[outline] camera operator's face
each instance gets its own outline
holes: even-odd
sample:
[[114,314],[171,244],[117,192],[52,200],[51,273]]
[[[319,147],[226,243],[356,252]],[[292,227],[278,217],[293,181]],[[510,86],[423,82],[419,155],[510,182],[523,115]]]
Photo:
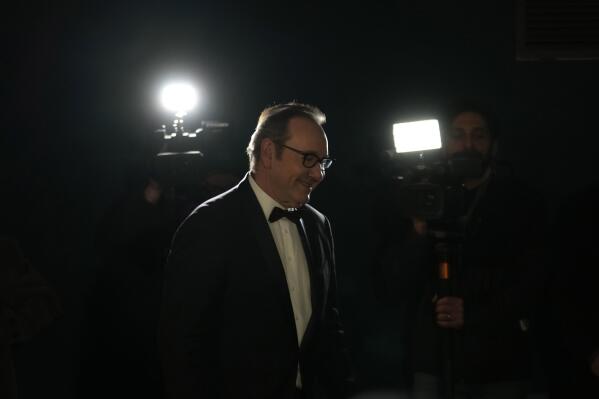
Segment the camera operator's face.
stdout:
[[480,114],[468,111],[458,114],[453,120],[445,138],[445,143],[447,154],[450,157],[456,153],[467,151],[475,151],[481,155],[486,159],[489,157],[492,144],[492,138],[485,120]]

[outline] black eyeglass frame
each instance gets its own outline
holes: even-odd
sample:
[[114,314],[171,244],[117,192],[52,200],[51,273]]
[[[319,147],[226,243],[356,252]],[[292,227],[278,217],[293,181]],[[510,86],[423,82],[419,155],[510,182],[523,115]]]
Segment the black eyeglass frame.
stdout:
[[284,144],[280,143],[274,143],[283,147],[293,151],[303,156],[302,160],[303,166],[309,169],[310,168],[314,167],[317,163],[321,165],[321,170],[325,170],[329,169],[332,164],[335,160],[334,158],[325,157],[319,158],[316,154],[302,151]]

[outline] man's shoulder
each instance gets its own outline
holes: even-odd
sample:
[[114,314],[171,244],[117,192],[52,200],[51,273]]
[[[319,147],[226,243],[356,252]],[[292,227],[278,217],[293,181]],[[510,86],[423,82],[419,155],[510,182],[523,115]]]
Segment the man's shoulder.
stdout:
[[496,176],[491,180],[490,191],[495,197],[499,198],[503,201],[511,201],[523,202],[530,201],[537,202],[542,199],[543,196],[540,189],[533,183],[524,180],[516,176]]
[[240,198],[243,190],[240,188],[243,183],[239,183],[239,184],[222,193],[211,198],[207,200],[201,204],[192,211],[192,215],[197,213],[216,212],[220,210],[224,210],[228,208],[236,205],[240,202]]
[[327,216],[312,206],[307,204],[304,207],[304,218],[308,226],[313,226],[307,228],[314,228],[322,234],[328,236],[332,236],[332,230],[330,222]]
[[[241,207],[248,199],[244,197],[247,195],[246,190],[243,186],[244,182],[242,182],[228,190],[218,195],[207,200],[198,206],[186,217],[181,226],[186,226],[203,225],[222,224],[225,215],[234,215],[241,212]],[[226,220],[233,220],[236,218],[233,217]]]
[[320,223],[324,223],[327,219],[327,217],[322,213],[312,206],[308,204],[307,203],[304,207],[304,214],[309,218],[314,221],[316,221]]
[[546,199],[542,193],[535,185],[516,177],[499,177],[492,180],[485,198],[486,205],[484,208],[486,213],[494,215],[498,219],[502,219],[507,223],[527,221],[529,225],[537,224],[540,226],[545,226],[547,215],[547,206]]

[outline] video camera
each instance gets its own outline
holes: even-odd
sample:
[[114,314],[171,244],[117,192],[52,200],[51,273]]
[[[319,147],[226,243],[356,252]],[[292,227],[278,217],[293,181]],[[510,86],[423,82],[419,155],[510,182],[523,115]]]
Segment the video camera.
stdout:
[[442,150],[441,133],[438,120],[430,119],[410,122],[397,123],[393,125],[393,135],[395,150],[388,151],[385,164],[385,173],[393,178],[393,189],[394,203],[398,205],[401,216],[428,220],[453,221],[466,213],[466,192],[462,185],[463,179],[480,177],[485,173],[486,166],[482,155],[473,151],[457,153],[448,158]]
[[223,135],[230,125],[226,122],[216,121],[201,121],[201,127],[192,132],[186,132],[180,119],[175,119],[172,132],[164,125],[155,131],[158,140],[162,140],[160,150],[155,156],[153,162],[153,171],[156,178],[160,183],[168,187],[177,186],[197,185],[210,170],[216,167],[216,162],[223,161],[228,152],[223,148]]

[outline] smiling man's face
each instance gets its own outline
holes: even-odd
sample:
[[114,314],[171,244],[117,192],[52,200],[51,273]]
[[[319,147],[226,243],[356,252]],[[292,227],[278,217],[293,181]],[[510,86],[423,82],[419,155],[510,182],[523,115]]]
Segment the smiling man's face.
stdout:
[[[303,164],[303,155],[282,146],[278,157],[273,147],[274,154],[271,159],[270,167],[268,171],[268,184],[267,193],[280,204],[288,208],[297,208],[308,202],[311,193],[323,179],[325,174],[321,167],[320,163],[316,163],[312,168],[306,168]],[[328,144],[326,136],[321,126],[306,117],[295,117],[290,119],[287,127],[288,139],[284,144],[305,153],[311,153],[320,158],[328,157]],[[271,142],[272,146],[277,146],[276,143]]]

